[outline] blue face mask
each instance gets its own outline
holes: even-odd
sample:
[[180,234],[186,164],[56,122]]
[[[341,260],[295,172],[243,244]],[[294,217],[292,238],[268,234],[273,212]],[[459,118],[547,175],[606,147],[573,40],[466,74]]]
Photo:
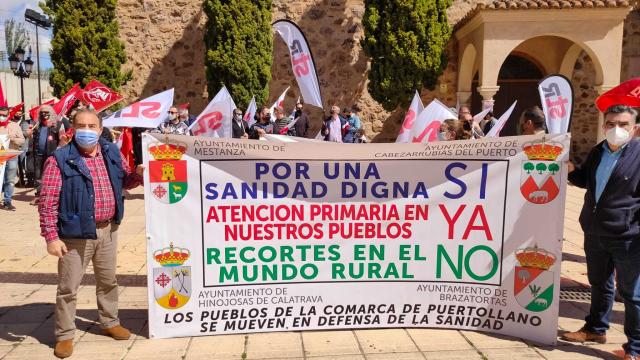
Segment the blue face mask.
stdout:
[[96,131],[85,129],[79,129],[75,131],[74,137],[77,143],[80,147],[85,148],[91,148],[95,146],[98,142],[99,137]]

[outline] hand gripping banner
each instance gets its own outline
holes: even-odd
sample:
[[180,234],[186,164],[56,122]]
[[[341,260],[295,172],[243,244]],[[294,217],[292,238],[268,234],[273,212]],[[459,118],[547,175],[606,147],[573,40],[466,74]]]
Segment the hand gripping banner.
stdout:
[[508,137],[449,142],[351,145],[304,142],[258,141],[153,134],[144,136],[145,192],[150,337],[157,338],[255,332],[380,328],[447,328],[494,332],[554,345],[556,339],[559,304],[561,252],[564,209],[569,135]]
[[304,35],[298,26],[292,22],[287,20],[279,20],[273,23],[273,27],[276,31],[286,43],[290,53],[292,68],[305,103],[321,108],[323,108],[318,78],[317,77],[312,54]]

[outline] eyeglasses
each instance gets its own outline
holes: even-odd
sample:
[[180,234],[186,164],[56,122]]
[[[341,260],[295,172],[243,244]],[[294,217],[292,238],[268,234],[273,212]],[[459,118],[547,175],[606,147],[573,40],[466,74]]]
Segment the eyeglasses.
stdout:
[[168,111],[168,114],[176,114],[179,112],[176,112]]
[[236,113],[233,115],[242,116],[242,114],[240,113]]

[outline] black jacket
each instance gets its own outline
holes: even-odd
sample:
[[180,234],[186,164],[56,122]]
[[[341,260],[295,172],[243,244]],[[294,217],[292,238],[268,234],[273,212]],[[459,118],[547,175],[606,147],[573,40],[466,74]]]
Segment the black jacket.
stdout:
[[295,132],[297,137],[301,137],[306,138],[308,137],[309,124],[309,120],[308,115],[306,112],[302,111],[299,115],[296,112],[295,116],[299,116],[299,120],[294,124]]
[[249,131],[247,122],[245,120],[241,120],[244,127],[240,127],[237,122],[238,121],[232,120],[232,137],[235,138],[241,138],[242,136],[243,135]]
[[582,166],[569,174],[568,178],[571,183],[587,190],[584,199],[584,204],[579,218],[582,229],[586,236],[596,236],[623,239],[638,239],[640,235],[640,223],[639,219],[640,201],[640,141],[634,138],[624,149],[610,177],[598,202],[596,203],[595,195],[596,183],[596,171],[601,159],[604,141],[593,147]]

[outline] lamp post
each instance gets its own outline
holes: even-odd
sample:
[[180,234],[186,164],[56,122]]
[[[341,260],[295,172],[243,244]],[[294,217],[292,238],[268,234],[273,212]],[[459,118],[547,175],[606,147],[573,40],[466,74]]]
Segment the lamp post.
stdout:
[[[29,77],[33,69],[33,65],[34,63],[29,55],[25,60],[25,51],[21,48],[17,48],[14,53],[9,57],[10,67],[14,74],[16,76],[20,78],[21,92],[21,101],[24,105],[24,86],[23,79]],[[24,110],[23,112],[23,120],[24,118]]]
[[30,23],[35,25],[36,31],[36,53],[37,67],[38,99],[38,105],[42,105],[41,92],[40,66],[39,49],[39,45],[38,28],[49,29],[51,26],[51,20],[44,15],[39,13],[34,10],[30,9],[25,9],[25,20]]

